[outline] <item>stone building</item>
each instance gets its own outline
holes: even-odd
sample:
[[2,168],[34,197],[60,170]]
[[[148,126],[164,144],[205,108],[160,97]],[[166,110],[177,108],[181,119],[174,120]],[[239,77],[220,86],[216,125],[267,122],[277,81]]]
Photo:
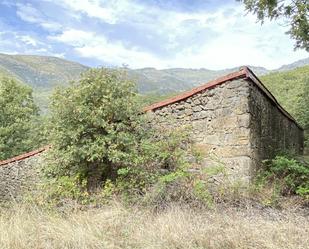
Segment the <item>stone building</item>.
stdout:
[[278,151],[293,151],[297,153],[302,153],[304,139],[303,130],[290,114],[282,108],[275,98],[249,68],[245,67],[239,71],[227,75],[174,97],[152,105],[144,109],[153,117],[155,123],[167,127],[191,126],[193,139],[204,151],[206,155],[204,164],[205,168],[215,162],[212,158],[224,164],[228,174],[232,177],[248,181],[259,166],[262,160],[272,158]]
[[[244,67],[240,70],[222,77],[174,97],[144,108],[145,112],[152,117],[155,124],[167,128],[190,126],[192,131],[192,138],[205,153],[204,167],[211,165],[214,157],[224,165],[228,174],[234,178],[249,181],[262,160],[273,157],[279,151],[287,150],[302,154],[303,148],[303,130],[289,113],[283,109],[274,97],[248,67]],[[9,196],[15,196],[29,187],[37,177],[37,167],[40,163],[42,152],[47,148],[43,148],[5,161],[0,161],[0,200]]]

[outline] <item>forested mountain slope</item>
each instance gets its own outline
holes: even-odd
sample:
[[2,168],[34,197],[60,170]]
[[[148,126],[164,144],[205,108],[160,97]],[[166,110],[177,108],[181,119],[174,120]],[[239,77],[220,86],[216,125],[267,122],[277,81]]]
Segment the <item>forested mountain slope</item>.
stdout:
[[[46,92],[53,88],[55,85],[64,84],[73,79],[77,79],[81,73],[90,68],[89,67],[73,62],[56,57],[44,56],[22,55],[14,55],[0,54],[0,73],[8,75],[20,80],[34,88],[35,91]],[[160,94],[164,94],[183,91],[233,71],[238,70],[238,68],[234,68],[221,70],[195,69],[188,69],[178,68],[158,70],[154,68],[144,68],[140,69],[125,69],[131,79],[137,82],[139,92],[144,93],[150,92]],[[267,69],[259,67],[251,67],[258,74],[264,74],[268,72]]]
[[51,88],[55,85],[68,82],[70,80],[75,79],[79,77],[80,73],[88,69],[89,68],[80,64],[55,57],[45,56],[21,55],[12,55],[0,54],[0,72],[6,73],[14,77],[35,88]]
[[17,79],[29,85],[33,88],[35,100],[44,112],[48,107],[48,98],[52,90],[56,85],[67,84],[71,80],[77,79],[83,71],[85,71],[89,68],[80,64],[59,58],[47,56],[19,55],[12,55],[0,54],[0,75],[6,75]]

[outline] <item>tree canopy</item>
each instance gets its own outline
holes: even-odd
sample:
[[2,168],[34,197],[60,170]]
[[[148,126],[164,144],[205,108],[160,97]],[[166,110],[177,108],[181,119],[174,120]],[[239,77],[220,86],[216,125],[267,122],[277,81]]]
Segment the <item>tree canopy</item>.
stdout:
[[135,85],[125,79],[124,75],[109,69],[92,69],[82,75],[79,81],[71,82],[70,86],[66,88],[58,88],[54,93],[52,97],[51,110],[51,122],[50,141],[52,145],[51,153],[55,155],[51,167],[53,173],[58,176],[79,176],[84,179],[88,180],[90,185],[100,179],[95,179],[91,176],[101,178],[110,173],[111,165],[119,163],[128,156],[128,150],[134,146],[134,121],[139,111],[135,103]]
[[309,51],[309,0],[295,0],[291,1],[279,0],[237,0],[244,3],[246,10],[253,13],[257,15],[258,20],[259,20],[263,23],[266,18],[271,20],[280,18],[284,18],[286,20],[286,24],[289,26],[289,30],[287,33],[296,41],[295,48],[301,48]]
[[0,160],[6,159],[28,151],[37,146],[36,140],[38,140],[35,134],[38,130],[34,128],[34,124],[38,115],[38,109],[33,100],[31,88],[10,78],[1,78],[0,81]]

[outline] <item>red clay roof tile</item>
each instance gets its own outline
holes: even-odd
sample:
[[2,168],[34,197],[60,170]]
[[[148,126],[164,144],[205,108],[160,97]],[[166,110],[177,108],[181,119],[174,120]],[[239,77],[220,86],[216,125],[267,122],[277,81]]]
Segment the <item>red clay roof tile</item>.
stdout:
[[17,156],[6,160],[0,161],[0,166],[3,165],[4,165],[14,162],[18,161],[31,157],[40,153],[41,153],[51,147],[48,145],[33,151],[20,155]]

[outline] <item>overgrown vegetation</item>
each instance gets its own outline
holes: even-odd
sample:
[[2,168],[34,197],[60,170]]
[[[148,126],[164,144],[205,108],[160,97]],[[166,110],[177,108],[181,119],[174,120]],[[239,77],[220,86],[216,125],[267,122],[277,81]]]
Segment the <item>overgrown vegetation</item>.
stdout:
[[[73,198],[77,196],[84,201],[86,193],[102,188],[103,195],[118,193],[132,197],[144,194],[155,182],[160,181],[160,177],[167,177],[166,174],[176,174],[188,167],[190,156],[192,161],[192,148],[187,130],[173,130],[167,131],[152,126],[144,115],[141,115],[141,110],[137,104],[136,94],[134,86],[131,82],[126,80],[125,76],[117,71],[101,69],[87,71],[79,82],[73,82],[69,88],[57,90],[53,97],[51,113],[50,141],[52,146],[47,159],[48,164],[45,168],[45,174],[49,180],[50,192],[53,197],[66,197],[71,193]],[[55,183],[56,191],[50,184]],[[69,191],[65,190],[66,186]]]
[[289,156],[278,155],[274,159],[268,160],[264,162],[264,168],[262,168],[258,177],[257,182],[259,184],[265,184],[272,185],[276,189],[278,193],[285,196],[290,195],[296,194],[304,197],[309,199],[309,162],[301,162]]
[[115,71],[103,69],[94,69],[87,72],[78,82],[74,82],[67,88],[58,88],[54,94],[51,105],[51,113],[50,142],[52,146],[50,153],[51,157],[48,174],[52,177],[56,177],[67,176],[79,179],[80,183],[86,179],[89,188],[99,183],[108,176],[112,176],[124,161],[132,162],[136,160],[134,152],[138,141],[142,132],[139,122],[139,110],[134,99],[135,93],[133,84],[125,79]]

